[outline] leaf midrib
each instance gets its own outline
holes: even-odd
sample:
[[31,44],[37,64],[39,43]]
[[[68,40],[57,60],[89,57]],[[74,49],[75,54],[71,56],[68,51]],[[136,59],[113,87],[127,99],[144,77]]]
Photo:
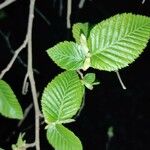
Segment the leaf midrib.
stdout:
[[117,43],[127,38],[127,37],[132,35],[132,33],[136,33],[138,31],[142,28],[146,27],[146,26],[150,25],[150,23],[146,23],[144,24],[142,25],[144,26],[139,26],[141,27],[137,28],[131,32],[126,35],[126,34],[115,42],[114,42],[109,45],[107,46],[109,47],[106,47],[100,50],[101,49],[97,49],[94,53],[91,53],[91,57],[92,56],[99,54],[107,49],[111,48],[112,46],[117,45]]
[[68,86],[69,88],[71,81],[72,83],[72,79],[68,82],[67,83],[67,84],[64,90],[65,92],[63,94],[62,100],[59,102],[61,102],[60,107],[58,111],[58,120],[56,121],[61,121],[61,116],[64,105],[64,101],[67,93],[68,93]]
[[55,128],[57,132],[61,137],[61,138],[67,142],[67,144],[69,140],[71,144],[72,142],[74,145],[74,140],[71,140],[71,138],[65,138],[67,137],[63,136],[63,134],[61,134],[58,130],[56,126],[55,127]]

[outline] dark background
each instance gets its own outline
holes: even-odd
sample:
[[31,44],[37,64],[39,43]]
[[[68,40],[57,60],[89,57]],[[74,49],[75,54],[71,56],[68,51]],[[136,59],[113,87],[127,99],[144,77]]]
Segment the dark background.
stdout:
[[[97,78],[101,83],[92,91],[86,90],[85,105],[79,117],[77,118],[75,123],[65,125],[70,128],[81,140],[83,144],[84,150],[106,150],[106,145],[108,142],[107,131],[110,126],[113,126],[114,130],[114,137],[109,142],[109,147],[107,150],[150,150],[150,77],[149,67],[150,61],[149,56],[150,54],[150,42],[147,47],[139,58],[133,63],[133,64],[119,71],[124,82],[127,87],[127,91],[122,89],[115,73],[113,72],[96,71]],[[34,67],[40,72],[35,74],[37,89],[40,94],[39,99],[40,99],[43,89],[52,78],[62,71],[49,58],[46,53],[46,50],[50,47],[61,41],[68,40],[73,40],[71,30],[66,29],[66,0],[63,1],[63,8],[62,15],[59,14],[59,6],[60,0],[48,0],[37,0],[36,7],[49,21],[51,25],[48,25],[35,11],[35,16],[33,34],[33,54]],[[72,24],[76,22],[88,22],[92,24],[96,24],[102,20],[119,13],[128,12],[150,16],[150,1],[148,0],[143,4],[141,0],[86,0],[83,8],[79,10],[78,6],[79,0],[73,0],[73,5],[71,19]],[[25,37],[27,24],[29,0],[19,0],[2,10],[6,17],[0,20],[0,30],[6,35],[10,35],[9,39],[13,49],[17,49],[24,39]],[[25,137],[28,143],[34,141],[34,110],[32,109],[25,121],[18,129],[17,126],[18,121],[5,118],[0,115],[0,147],[9,150],[11,144],[16,142],[17,138],[19,132],[27,132]],[[32,101],[31,93],[29,92],[25,97],[21,93],[23,80],[27,69],[17,60],[10,71],[2,78],[9,83],[16,94],[24,110]],[[0,34],[0,70],[5,68],[12,56],[4,37]],[[52,150],[51,146],[47,142],[44,129],[45,125],[41,125],[41,150]],[[25,64],[27,62],[26,49],[24,49],[20,55]],[[94,70],[90,69],[89,71],[93,72]]]

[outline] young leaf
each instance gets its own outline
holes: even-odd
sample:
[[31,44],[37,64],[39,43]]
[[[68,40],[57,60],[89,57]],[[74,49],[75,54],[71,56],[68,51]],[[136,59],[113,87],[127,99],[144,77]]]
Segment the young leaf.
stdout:
[[88,73],[84,76],[83,80],[88,83],[91,84],[94,82],[96,77],[95,78],[95,73]]
[[66,42],[61,42],[53,47],[47,50],[47,52],[51,59],[59,66],[64,69],[69,70],[77,70],[81,68],[82,68],[83,65],[85,60],[85,52],[83,51],[81,46],[73,42],[69,42],[65,41]]
[[70,119],[76,114],[79,109],[82,102],[83,93],[84,91],[84,87],[81,82],[76,72],[74,71],[67,71],[63,73],[62,73],[56,77],[55,78],[52,82],[51,81],[45,89],[42,96],[42,109],[44,116],[45,120],[48,124],[52,122],[62,122],[62,123],[69,119]]
[[148,17],[143,16],[139,15],[134,15],[130,13],[126,13],[122,14],[116,15],[104,21],[103,21],[94,27],[91,31],[88,41],[89,48],[92,56],[91,57],[91,66],[94,68],[102,70],[111,71],[117,70],[127,66],[131,63],[141,54],[143,50],[146,46],[150,37],[150,18]]
[[84,34],[86,38],[88,38],[90,29],[89,28],[89,24],[87,23],[77,23],[73,25],[72,30],[73,36],[75,40],[79,45],[80,43],[80,38],[81,34]]
[[56,150],[83,150],[82,145],[78,137],[72,132],[66,128],[62,125],[61,124],[57,124],[55,125],[49,126],[48,130],[47,131],[47,138],[49,142],[55,149]]
[[26,142],[27,141],[23,140],[25,134],[24,133],[22,134],[20,133],[16,144],[12,144],[12,150],[26,150]]
[[14,93],[11,88],[5,81],[1,80],[0,81],[0,113],[4,116],[9,118],[18,119],[22,119],[23,117],[23,113],[20,105]]

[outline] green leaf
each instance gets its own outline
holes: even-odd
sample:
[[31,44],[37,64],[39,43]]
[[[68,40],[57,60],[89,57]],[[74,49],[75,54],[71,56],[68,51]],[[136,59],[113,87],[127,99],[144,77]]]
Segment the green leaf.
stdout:
[[27,141],[23,140],[25,134],[23,133],[24,134],[20,133],[16,144],[12,144],[12,150],[26,150],[26,142]]
[[45,89],[42,96],[42,109],[44,116],[45,120],[48,124],[54,122],[60,122],[62,123],[69,119],[70,119],[76,114],[79,109],[82,102],[82,99],[84,91],[84,87],[76,72],[74,71],[67,71],[63,73],[62,73],[56,77],[51,81]]
[[82,52],[82,47],[79,45],[73,42],[69,42],[65,41],[66,42],[61,42],[53,47],[47,50],[48,54],[53,61],[59,66],[64,69],[69,70],[76,70],[80,69],[83,65],[85,60],[85,55],[83,50]]
[[95,73],[88,73],[84,76],[83,80],[88,83],[91,84],[94,82],[96,77],[95,78]]
[[92,29],[88,40],[88,44],[91,55],[91,66],[94,68],[102,70],[111,71],[117,70],[127,66],[131,63],[141,54],[143,50],[146,46],[150,37],[150,18],[148,17],[143,16],[139,15],[134,15],[130,13],[126,13],[122,14],[116,15],[104,21],[103,21],[97,25]]
[[80,43],[80,38],[81,34],[84,34],[85,37],[88,38],[90,29],[89,28],[89,24],[87,23],[77,23],[73,25],[72,30],[73,36],[75,40],[79,45]]
[[0,81],[0,113],[4,116],[9,118],[18,119],[22,119],[23,117],[23,113],[20,105],[14,93],[11,88],[5,81],[1,80]]
[[64,125],[59,124],[55,124],[57,125],[53,125],[48,128],[47,133],[47,138],[49,142],[55,149],[56,150],[83,150],[82,145],[78,137],[72,132],[63,126]]
[[0,148],[0,150],[5,150],[1,148]]
[[95,74],[96,73],[87,73],[83,78],[82,82],[88,89],[93,90],[93,85],[97,85],[101,83],[99,82],[95,82],[96,77]]

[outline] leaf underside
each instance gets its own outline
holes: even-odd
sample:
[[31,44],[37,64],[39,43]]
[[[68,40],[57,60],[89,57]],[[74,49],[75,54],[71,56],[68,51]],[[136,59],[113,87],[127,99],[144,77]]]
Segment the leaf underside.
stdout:
[[55,149],[56,150],[82,150],[82,145],[80,141],[76,135],[75,137],[75,134],[66,128],[62,125],[61,124],[57,124],[53,126],[50,126],[47,131],[47,138],[49,142]]
[[63,122],[64,121],[70,119],[76,114],[79,109],[82,102],[83,92],[84,88],[76,72],[74,71],[65,71],[67,72],[62,73],[56,77],[55,78],[53,81],[49,83],[47,87],[45,89],[42,96],[42,109],[46,122],[49,123],[59,121]]
[[0,112],[3,116],[14,119],[22,119],[23,117],[23,113],[20,105],[14,93],[11,88],[5,81],[1,80],[0,81]]
[[85,60],[85,55],[83,51],[81,50],[81,46],[73,42],[64,41],[59,43],[53,47],[47,50],[47,52],[51,59],[59,66],[64,69],[69,70],[76,70],[80,69],[83,65]]
[[104,21],[103,21],[97,25],[91,30],[90,35],[88,41],[89,48],[92,56],[91,57],[91,66],[94,68],[101,70],[110,71],[114,71],[122,68],[127,66],[131,63],[141,54],[143,50],[146,46],[150,37],[150,18],[148,17],[143,16],[139,15],[134,15],[130,13],[126,13],[122,14],[116,15]]

